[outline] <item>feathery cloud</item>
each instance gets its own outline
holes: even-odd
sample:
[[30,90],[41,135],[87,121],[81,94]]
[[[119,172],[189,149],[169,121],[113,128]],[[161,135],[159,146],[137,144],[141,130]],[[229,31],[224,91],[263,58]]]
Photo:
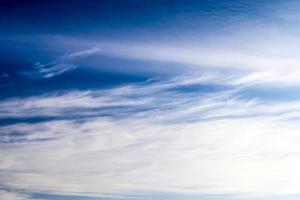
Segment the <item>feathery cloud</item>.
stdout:
[[[116,111],[121,117],[113,116],[99,117],[98,112],[94,117],[80,118],[73,118],[32,123],[18,123],[1,127],[0,180],[4,188],[21,190],[31,192],[71,195],[93,196],[137,194],[152,192],[171,192],[201,195],[214,194],[225,194],[239,196],[251,196],[297,194],[300,183],[297,174],[300,162],[298,156],[300,151],[298,143],[299,137],[298,132],[299,128],[300,106],[298,102],[287,104],[264,102],[259,100],[239,98],[239,86],[225,90],[202,94],[198,92],[188,94],[183,91],[174,89],[186,84],[203,83],[204,78],[196,80],[175,79],[169,82],[161,82],[144,85],[130,85],[103,91],[73,92],[56,96],[43,96],[6,102],[6,117],[23,117],[32,113],[38,116],[50,116],[54,113],[63,116],[69,115],[68,109],[80,116],[87,109],[89,113],[102,107],[122,106],[135,108],[130,116],[122,117],[122,109]],[[138,105],[152,109],[137,110]],[[176,80],[178,84],[172,84]]]

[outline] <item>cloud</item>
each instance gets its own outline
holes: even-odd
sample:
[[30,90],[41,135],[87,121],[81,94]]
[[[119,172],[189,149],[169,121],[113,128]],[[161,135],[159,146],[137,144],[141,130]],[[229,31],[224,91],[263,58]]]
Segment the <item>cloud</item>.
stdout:
[[[101,116],[113,117],[114,118],[138,116],[146,117],[155,114],[159,120],[184,122],[192,120],[208,120],[227,117],[250,117],[256,115],[276,115],[280,116],[292,112],[296,114],[299,113],[300,105],[298,101],[290,101],[288,106],[286,102],[265,102],[259,95],[255,97],[248,99],[242,94],[255,87],[254,85],[242,84],[240,76],[236,79],[231,77],[226,78],[213,74],[208,74],[200,77],[190,76],[174,78],[168,81],[153,81],[137,84],[131,84],[119,87],[109,89],[82,91],[70,91],[57,93],[53,93],[24,98],[11,98],[0,101],[0,119],[13,119],[46,118],[62,119],[87,118]],[[214,87],[218,89],[210,89]]]
[[[143,60],[151,63],[160,62],[177,64],[175,65],[165,65],[161,68],[155,69],[158,71],[168,72],[176,70],[181,70],[189,73],[210,72],[216,72],[223,71],[234,76],[243,76],[242,82],[251,84],[256,83],[263,85],[295,85],[299,84],[299,77],[297,48],[300,44],[299,40],[290,29],[284,32],[277,27],[268,29],[263,29],[257,25],[251,28],[245,27],[244,31],[236,31],[234,35],[227,35],[217,38],[207,38],[205,42],[193,41],[187,39],[182,43],[171,41],[158,43],[154,41],[149,41],[141,43],[120,41],[110,42],[97,39],[91,40],[87,40],[80,38],[60,37],[50,38],[53,42],[61,44],[61,48],[68,52],[71,47],[78,50],[62,56],[59,60],[76,65],[76,63],[84,63],[88,66],[101,68],[96,61],[104,56],[134,60]],[[47,66],[42,65],[40,71],[43,75],[43,69],[48,75]],[[141,70],[142,66],[131,68],[132,73],[136,70]],[[95,61],[91,64],[88,58],[91,55]]]
[[[299,84],[299,64],[299,60],[295,48],[299,45],[299,40],[291,36],[282,36],[275,36],[271,39],[267,40],[256,38],[250,38],[247,42],[253,44],[249,47],[245,47],[244,44],[239,44],[238,39],[234,38],[229,38],[223,39],[228,43],[232,42],[234,44],[229,48],[227,44],[217,43],[210,45],[201,45],[201,47],[193,45],[179,46],[175,44],[171,45],[157,44],[120,44],[109,44],[105,47],[106,51],[98,53],[131,59],[165,62],[178,63],[181,67],[194,72],[205,71],[211,71],[215,72],[228,70],[233,76],[248,75],[242,81],[252,84],[256,83],[271,85],[275,85],[282,84],[286,85]],[[280,37],[285,38],[285,44],[274,43],[273,41],[278,41]],[[284,54],[280,53],[284,50]]]
[[34,66],[32,71],[29,71],[23,72],[23,75],[33,78],[50,78],[59,75],[63,73],[74,69],[78,67],[79,66],[72,64],[68,63],[64,63],[50,62],[52,63],[44,64],[36,63]]
[[[63,52],[69,52],[56,59],[53,66],[57,63],[71,64],[75,66],[83,63],[87,66],[97,68],[104,67],[99,63],[104,56],[118,58],[123,58],[122,62],[128,62],[128,60],[142,60],[151,63],[163,62],[164,63],[172,63],[172,65],[163,65],[159,68],[153,68],[158,72],[169,72],[180,71],[193,73],[206,72],[217,72],[221,71],[234,76],[242,76],[244,80],[239,80],[244,83],[267,85],[299,85],[299,59],[297,54],[300,43],[298,36],[299,27],[295,26],[294,22],[284,17],[292,14],[276,10],[271,18],[278,23],[269,23],[269,21],[255,21],[246,25],[241,25],[237,28],[228,28],[231,34],[225,32],[221,35],[202,34],[198,37],[168,39],[164,41],[158,41],[151,38],[141,42],[122,40],[109,41],[98,38],[86,39],[86,38],[51,35],[38,36],[41,47],[50,46],[54,43],[59,44],[53,54],[59,55]],[[58,70],[61,69],[74,69],[71,67],[55,67],[51,70],[52,61],[48,64],[39,64],[36,71],[43,76],[58,74],[68,70]],[[143,66],[134,67],[128,66],[128,70],[134,73],[139,70],[143,70]],[[183,33],[194,35],[199,35],[198,31],[192,32],[182,30]],[[124,63],[117,63],[113,68],[119,69]],[[212,32],[218,32],[218,30],[209,30]],[[88,59],[91,55],[94,59]],[[285,27],[284,31],[281,27]]]
[[31,199],[29,195],[23,194],[16,192],[11,191],[7,191],[0,189],[0,199],[3,200],[27,200]]
[[[223,17],[223,11],[217,15],[221,22],[227,21],[226,25],[219,27],[210,26],[205,22],[202,28],[197,28],[196,24],[200,23],[201,13],[190,13],[186,16],[189,20],[193,15],[195,20],[191,24],[185,20],[179,22],[187,25],[183,26],[176,26],[177,18],[171,18],[168,22],[174,30],[155,30],[147,26],[142,31],[148,34],[130,40],[130,36],[120,34],[119,39],[104,39],[101,34],[93,34],[89,37],[71,37],[67,35],[46,34],[42,35],[15,36],[7,39],[15,41],[18,45],[21,40],[31,44],[34,40],[34,52],[43,53],[42,58],[48,57],[55,58],[47,62],[40,61],[32,71],[25,73],[30,77],[52,77],[73,69],[77,66],[91,67],[105,69],[100,61],[105,57],[124,58],[124,60],[110,64],[110,70],[124,70],[125,66],[131,73],[135,73],[146,68],[144,65],[135,67],[123,64],[129,60],[142,60],[155,65],[159,62],[164,62],[160,67],[148,67],[147,70],[156,70],[156,72],[169,73],[176,71],[200,72],[207,71],[225,71],[236,76],[243,75],[250,75],[240,81],[252,83],[279,85],[299,85],[299,57],[297,53],[300,45],[298,23],[297,25],[299,3],[295,1],[285,1],[272,4],[264,3],[257,7],[252,2],[250,7],[243,7],[248,4],[241,3],[241,7],[235,9],[245,9],[246,13],[234,12],[230,9],[227,17],[231,16],[235,19],[226,21]],[[195,24],[195,30],[183,29],[188,25]],[[253,16],[249,10],[252,6],[259,16]],[[208,16],[202,16],[210,20],[215,21]],[[217,13],[207,12],[212,16]],[[38,62],[41,55],[36,55]],[[94,59],[88,59],[90,55]],[[164,35],[158,38],[157,35]]]
[[73,70],[77,68],[79,66],[76,64],[74,64],[74,59],[83,58],[91,55],[101,50],[98,48],[94,48],[90,49],[66,54],[60,58],[46,64],[42,64],[39,62],[36,63],[31,71],[26,71],[22,73],[24,75],[31,78],[51,78],[58,75],[65,73],[65,72]]
[[[175,29],[176,34],[171,32],[163,33],[158,30],[148,30],[150,36],[137,40],[131,40],[125,37],[119,37],[123,39],[110,40],[106,40],[100,37],[90,37],[89,39],[80,37],[69,37],[66,35],[43,35],[37,36],[41,46],[51,46],[53,43],[58,45],[56,55],[62,52],[72,52],[61,57],[65,59],[73,59],[74,63],[78,62],[87,64],[86,66],[97,68],[104,67],[99,63],[104,56],[125,59],[111,67],[117,70],[129,60],[142,60],[155,65],[159,62],[165,63],[156,67],[152,67],[156,72],[171,73],[175,71],[195,73],[200,73],[204,71],[213,72],[226,72],[235,76],[241,76],[242,80],[238,80],[242,83],[266,85],[299,85],[299,59],[298,52],[300,43],[299,36],[299,27],[297,23],[298,15],[299,2],[293,1],[285,1],[283,2],[277,2],[273,5],[263,4],[262,8],[258,9],[261,16],[254,16],[250,19],[242,17],[243,13],[235,13],[237,18],[236,21],[228,21],[225,27],[207,27],[203,30],[195,29],[196,30]],[[144,65],[136,67],[125,65],[132,74],[139,70],[144,70]],[[159,40],[155,36],[158,34],[166,34],[164,38]],[[94,63],[87,57],[93,56]],[[175,21],[170,20],[170,23]]]
[[[254,119],[227,119],[202,123],[162,125],[149,122],[144,120],[112,121],[99,118],[82,123],[74,121],[53,122],[15,127],[27,134],[25,142],[1,144],[6,149],[1,156],[1,182],[5,187],[29,190],[36,187],[35,192],[41,192],[59,194],[101,195],[106,194],[134,194],[152,192],[171,192],[201,194],[261,195],[269,195],[298,193],[299,181],[296,175],[299,163],[298,157],[299,151],[297,142],[299,138],[297,132],[299,125],[292,123],[288,123],[265,117],[258,117]],[[57,134],[61,137],[52,137],[52,140],[36,141],[29,138],[44,137],[52,134]]]
[[172,106],[172,103],[160,98],[166,95],[171,95],[178,98],[178,101],[185,101],[183,95],[180,99],[180,93],[171,90],[179,89],[182,87],[199,86],[206,87],[205,85],[209,83],[213,84],[217,77],[218,76],[212,74],[199,77],[180,77],[167,81],[151,81],[144,83],[134,85],[130,85],[109,89],[82,91],[72,91],[48,94],[25,98],[17,98],[7,99],[0,102],[1,111],[0,118],[17,118],[45,116],[65,116],[67,112],[69,116],[78,115],[101,114],[101,112],[107,113],[117,113],[119,114],[132,111],[136,112],[140,109],[143,111],[155,108],[164,107],[166,108]]
[[[3,188],[25,191],[29,193],[40,193],[91,196],[141,194],[166,192],[201,195],[214,194],[225,194],[239,196],[252,196],[298,194],[300,185],[297,173],[300,162],[298,158],[300,151],[298,143],[299,139],[299,110],[300,106],[298,102],[284,103],[265,102],[258,99],[245,99],[239,97],[240,86],[235,86],[229,89],[204,93],[200,91],[189,93],[179,89],[183,86],[212,83],[218,79],[212,78],[178,78],[168,81],[129,85],[100,91],[75,91],[58,95],[52,94],[22,99],[0,101],[4,117],[46,116],[60,115],[63,119],[31,123],[17,123],[1,127],[0,156],[0,181]],[[113,105],[118,108],[114,116],[99,117],[99,108],[108,107],[111,114]],[[82,116],[91,112],[96,114],[91,117],[67,118],[72,112],[74,116]],[[131,108],[131,114],[125,116],[121,113]],[[144,108],[151,109],[138,109],[139,104]]]
[[101,49],[99,48],[94,48],[86,50],[70,53],[71,54],[67,54],[62,58],[67,59],[78,58],[85,57],[98,53]]

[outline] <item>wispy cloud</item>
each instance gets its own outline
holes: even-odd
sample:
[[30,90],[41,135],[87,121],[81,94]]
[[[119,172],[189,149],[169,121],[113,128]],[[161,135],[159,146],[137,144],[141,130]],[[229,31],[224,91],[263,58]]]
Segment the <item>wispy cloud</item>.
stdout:
[[[300,162],[298,158],[300,151],[297,142],[299,138],[299,128],[300,106],[298,102],[287,104],[263,102],[257,99],[244,99],[239,97],[240,86],[235,86],[229,89],[204,93],[200,91],[188,93],[179,89],[183,86],[189,86],[195,84],[207,84],[216,80],[201,78],[196,79],[176,78],[170,81],[131,85],[99,91],[74,92],[20,99],[1,102],[3,117],[50,116],[54,114],[64,117],[73,112],[74,116],[79,116],[83,113],[97,112],[96,116],[85,118],[77,118],[31,123],[18,123],[1,127],[0,180],[3,188],[23,190],[29,192],[39,192],[55,194],[92,196],[136,194],[151,192],[171,192],[203,195],[208,194],[228,194],[238,196],[248,196],[286,194],[296,194],[300,185],[297,173]],[[116,116],[100,117],[96,110],[105,107],[111,108],[117,106]],[[131,108],[131,115],[122,117],[125,108]],[[139,104],[145,108],[149,107],[152,109],[138,109]]]
[[77,59],[79,58],[83,58],[99,52],[101,50],[98,48],[93,48],[91,49],[75,52],[70,53],[63,56],[53,61],[46,64],[42,64],[38,62],[34,65],[31,71],[26,71],[22,73],[22,74],[31,78],[50,78],[75,69],[79,66],[73,62]]
[[61,74],[67,71],[73,70],[73,69],[77,68],[77,66],[73,64],[69,63],[62,63],[53,62],[46,64],[36,63],[33,68],[32,71],[29,71],[23,72],[23,75],[33,78],[50,78]]
[[275,115],[280,116],[286,113],[298,113],[300,110],[300,105],[298,101],[284,102],[265,102],[261,96],[250,98],[243,97],[243,93],[255,86],[241,83],[242,78],[238,77],[238,79],[210,74],[202,77],[193,77],[189,76],[174,78],[168,81],[153,81],[137,84],[133,84],[109,89],[82,91],[71,91],[56,93],[51,93],[38,96],[23,98],[13,98],[0,101],[0,119],[21,119],[43,117],[51,117],[65,119],[84,117],[103,116],[116,117],[116,118],[128,116],[145,116],[156,114],[159,120],[167,121],[171,121],[175,120],[185,122],[191,120],[206,120],[227,117],[246,117],[260,115]]
[[[127,41],[121,40],[109,41],[98,38],[86,38],[51,35],[37,36],[42,46],[50,46],[54,43],[57,44],[56,56],[64,52],[69,52],[61,55],[54,63],[68,63],[76,66],[80,63],[87,63],[90,67],[101,68],[96,62],[91,63],[88,57],[93,55],[93,59],[97,61],[97,55],[100,62],[103,56],[122,58],[126,58],[121,62],[126,62],[126,60],[141,60],[151,62],[160,62],[177,64],[176,67],[164,65],[164,69],[160,68],[155,70],[168,72],[180,69],[184,71],[190,71],[194,72],[205,71],[224,71],[237,76],[242,75],[243,79],[241,82],[256,83],[272,85],[299,85],[299,57],[297,53],[300,42],[298,35],[299,28],[289,16],[296,16],[295,12],[289,13],[272,9],[274,12],[272,18],[276,23],[269,23],[269,21],[254,21],[246,25],[240,25],[239,29],[229,28],[231,35],[225,32],[221,35],[217,35],[203,34],[198,40],[197,37],[168,39],[163,41],[158,41],[154,39],[141,42]],[[36,71],[44,76],[51,76],[57,71],[59,74],[65,70],[57,70],[63,68],[66,69],[72,69],[68,67],[54,67],[53,70],[49,69],[52,62],[49,64],[40,64]],[[198,31],[190,32],[186,30],[186,33],[198,36]],[[140,70],[143,66],[133,67],[131,71]],[[293,5],[293,10],[300,6],[296,3],[299,6]],[[281,27],[285,27],[284,31]]]
[[[142,43],[132,42],[124,42],[120,41],[112,42],[97,40],[85,40],[81,38],[60,37],[50,38],[54,42],[58,43],[67,51],[75,46],[77,50],[72,53],[66,54],[61,57],[61,61],[69,61],[75,65],[79,61],[82,63],[88,62],[87,57],[92,56],[95,61],[97,57],[105,56],[137,60],[144,60],[150,62],[159,62],[174,63],[178,66],[163,66],[169,69],[156,69],[163,71],[172,71],[172,68],[185,68],[183,71],[196,72],[202,71],[217,72],[221,70],[233,75],[238,76],[242,75],[243,79],[241,82],[256,83],[272,85],[284,85],[299,84],[299,72],[298,68],[299,58],[296,52],[300,42],[293,32],[289,33],[284,32],[277,28],[263,29],[258,27],[258,30],[249,30],[247,34],[248,27],[243,31],[238,32],[233,36],[225,35],[217,40],[208,37],[206,41],[200,44],[196,41],[186,40],[183,45],[173,41],[159,43],[150,41]],[[93,67],[101,67],[96,63],[92,63]],[[131,70],[139,70],[139,68],[134,68]],[[53,71],[56,71],[54,66]],[[44,70],[41,70],[42,75]],[[46,67],[45,71],[48,73]]]
[[85,57],[98,53],[101,49],[99,48],[92,48],[90,49],[81,51],[75,52],[68,54],[64,55],[63,58],[66,59],[78,58]]

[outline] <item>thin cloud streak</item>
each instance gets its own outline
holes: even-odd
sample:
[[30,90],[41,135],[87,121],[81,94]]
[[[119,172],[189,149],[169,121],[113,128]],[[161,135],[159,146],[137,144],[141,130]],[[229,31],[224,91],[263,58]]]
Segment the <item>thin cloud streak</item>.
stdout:
[[98,48],[93,48],[91,49],[86,50],[70,53],[65,55],[58,59],[46,64],[42,64],[38,62],[34,65],[32,70],[30,71],[26,71],[22,73],[24,75],[31,78],[46,78],[46,79],[54,77],[69,71],[71,71],[77,68],[79,66],[75,64],[74,65],[74,60],[92,55],[100,51],[100,49]]
[[27,71],[22,73],[22,74],[31,78],[51,78],[55,76],[59,75],[66,72],[77,68],[78,66],[68,63],[58,63],[56,61],[46,64],[44,64],[36,63],[34,66],[32,71]]
[[[199,72],[199,71],[216,72],[223,70],[234,76],[241,76],[242,80],[237,80],[237,83],[243,83],[266,85],[295,85],[299,84],[299,64],[298,54],[295,54],[300,43],[299,39],[292,34],[288,34],[278,31],[280,30],[257,30],[257,32],[251,31],[248,34],[244,33],[237,33],[233,36],[226,36],[216,41],[208,41],[200,45],[193,45],[191,41],[186,41],[184,45],[179,45],[175,42],[163,43],[158,44],[150,41],[142,43],[126,42],[119,41],[117,42],[110,42],[98,40],[86,40],[79,38],[73,38],[61,36],[48,39],[44,38],[44,40],[52,40],[61,45],[67,52],[70,47],[75,47],[80,50],[62,56],[62,60],[66,60],[75,65],[80,60],[81,64],[87,61],[86,57],[93,56],[93,60],[98,57],[105,56],[137,60],[144,60],[150,62],[165,62],[176,63],[188,71]],[[266,38],[262,35],[270,35],[270,38]],[[101,67],[94,63],[94,68]],[[259,35],[259,37],[254,37],[251,35]]]
[[[287,102],[264,102],[263,99],[256,98],[248,99],[243,97],[242,93],[251,87],[249,85],[235,84],[236,80],[231,77],[224,79],[219,79],[217,75],[208,75],[201,77],[181,77],[175,78],[169,81],[148,82],[141,84],[135,84],[108,89],[101,90],[79,91],[72,91],[56,93],[51,93],[33,97],[8,99],[0,101],[0,119],[11,119],[41,117],[55,117],[62,118],[66,117],[71,118],[99,116],[111,113],[116,113],[110,117],[127,116],[146,117],[149,115],[157,115],[159,120],[168,121],[180,121],[185,122],[191,120],[207,120],[220,118],[247,117],[251,117],[257,115],[265,115],[288,116],[292,113],[296,116],[300,111],[300,105],[298,101]],[[214,91],[201,92],[201,89],[189,92],[184,92],[185,88],[198,86],[204,89],[212,87],[213,84],[218,84],[221,89]]]

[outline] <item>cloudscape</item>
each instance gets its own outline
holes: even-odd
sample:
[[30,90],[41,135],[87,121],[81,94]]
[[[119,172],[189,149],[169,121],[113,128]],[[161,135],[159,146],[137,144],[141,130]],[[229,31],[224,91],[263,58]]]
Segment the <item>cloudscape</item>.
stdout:
[[300,56],[300,2],[296,0],[100,0],[62,0],[44,1],[0,0],[0,200],[117,200],[121,199],[136,200],[295,200],[300,198]]

